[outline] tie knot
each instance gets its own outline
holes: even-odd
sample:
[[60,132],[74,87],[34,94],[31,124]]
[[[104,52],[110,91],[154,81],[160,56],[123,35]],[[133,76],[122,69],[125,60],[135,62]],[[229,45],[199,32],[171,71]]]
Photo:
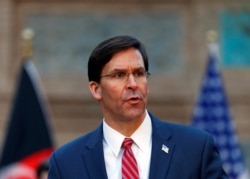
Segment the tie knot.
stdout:
[[122,147],[125,148],[131,147],[131,146],[133,142],[134,141],[130,138],[125,138],[122,144]]

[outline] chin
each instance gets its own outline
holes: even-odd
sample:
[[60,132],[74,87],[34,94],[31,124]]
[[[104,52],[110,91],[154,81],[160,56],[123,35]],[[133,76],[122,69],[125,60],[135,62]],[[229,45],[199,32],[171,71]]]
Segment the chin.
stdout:
[[145,116],[145,109],[132,109],[128,111],[126,111],[126,114],[129,118],[134,119],[140,118]]

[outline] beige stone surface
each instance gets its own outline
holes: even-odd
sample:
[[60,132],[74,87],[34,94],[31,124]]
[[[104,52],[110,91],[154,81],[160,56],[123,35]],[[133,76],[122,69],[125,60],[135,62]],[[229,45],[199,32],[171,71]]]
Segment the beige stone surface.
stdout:
[[[180,11],[185,15],[184,20],[184,29],[185,41],[183,51],[184,60],[182,69],[179,73],[163,76],[153,76],[149,78],[150,90],[149,110],[164,120],[186,124],[190,123],[193,108],[196,100],[205,66],[207,52],[205,35],[208,30],[213,29],[218,29],[218,21],[217,17],[219,10],[227,8],[240,8],[244,7],[244,1],[237,1],[238,3],[223,1],[183,1],[160,1],[147,0],[145,4],[147,8],[151,5],[163,6],[167,9],[176,9]],[[103,5],[101,1],[97,0],[93,4],[76,1],[69,4],[64,1],[57,0],[52,3],[49,1],[27,0],[13,1],[15,0],[0,0],[0,7],[0,101],[0,147],[2,142],[9,113],[11,100],[13,96],[13,91],[20,65],[20,42],[19,35],[22,29],[27,14],[37,12],[61,14],[65,11],[80,11],[82,7],[92,7],[99,8],[99,3]],[[49,99],[49,103],[51,110],[51,123],[54,134],[56,145],[59,146],[70,140],[95,128],[100,122],[102,118],[99,108],[98,103],[92,99],[88,90],[86,77],[75,75],[67,75],[64,74],[55,76],[43,75],[41,77],[45,92]],[[250,81],[249,83],[250,70],[225,70],[222,71],[236,127],[241,141],[250,141],[250,132],[249,128],[250,124]],[[140,6],[141,1],[136,1],[135,6]]]

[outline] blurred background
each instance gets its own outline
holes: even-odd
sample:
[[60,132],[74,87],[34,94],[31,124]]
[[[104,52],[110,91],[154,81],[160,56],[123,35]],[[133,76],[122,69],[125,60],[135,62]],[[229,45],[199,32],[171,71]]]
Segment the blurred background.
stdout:
[[88,89],[87,72],[87,61],[92,49],[101,41],[112,36],[124,34],[135,36],[145,44],[150,60],[149,70],[152,74],[149,79],[150,89],[149,110],[159,117],[165,120],[190,125],[192,121],[193,111],[201,89],[201,85],[208,58],[208,52],[206,34],[211,29],[217,33],[220,56],[219,63],[225,89],[231,110],[233,119],[244,157],[249,169],[250,167],[250,0],[244,0],[139,0],[129,0],[125,1],[119,0],[96,0],[92,1],[76,0],[67,1],[63,0],[0,0],[0,7],[0,148],[1,152],[16,85],[22,62],[21,50],[22,46],[21,33],[25,28],[32,28],[35,34],[33,41],[33,61],[41,78],[43,90],[47,97],[51,116],[50,122],[52,127],[56,147],[60,146],[66,142],[95,128],[102,120],[101,112],[98,104],[92,97]]

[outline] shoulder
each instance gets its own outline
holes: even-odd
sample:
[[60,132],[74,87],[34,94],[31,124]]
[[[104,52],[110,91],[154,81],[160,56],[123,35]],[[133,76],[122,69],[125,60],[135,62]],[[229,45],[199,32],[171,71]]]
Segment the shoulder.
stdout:
[[189,143],[202,141],[209,140],[213,140],[212,136],[207,132],[205,131],[189,125],[173,123],[174,122],[169,122],[162,120],[159,119],[155,117],[151,114],[151,115],[153,130],[154,131],[159,135],[164,137],[168,137],[175,140],[176,141],[180,141],[187,140],[190,142]]
[[[160,120],[154,117],[152,118],[153,134],[153,139],[162,139],[162,141],[166,141],[171,143],[175,145],[175,149],[176,153],[187,156],[191,156],[195,157],[200,156],[206,156],[211,155],[208,153],[213,153],[217,150],[215,144],[214,139],[211,134],[203,130],[190,126],[182,124],[173,123],[165,121]],[[195,146],[195,150],[193,150],[194,148]]]
[[101,124],[98,128],[74,139],[64,144],[55,150],[54,155],[61,156],[70,155],[74,155],[82,153],[98,143],[102,143],[102,126]]
[[165,122],[168,127],[171,131],[172,132],[175,134],[187,136],[204,136],[202,137],[208,136],[206,137],[210,136],[210,134],[203,130],[196,127],[194,127],[190,125],[180,124]]
[[[171,161],[171,168],[181,168],[188,169],[182,171],[179,176],[185,176],[184,172],[187,172],[189,176],[191,176],[189,172],[195,172],[191,174],[197,178],[227,178],[222,168],[222,165],[220,157],[212,135],[203,130],[187,125],[172,123],[165,121],[160,120],[155,117],[151,115],[154,139],[162,145],[164,142],[170,146],[172,146],[172,150],[175,156]],[[185,161],[182,159],[185,158]],[[175,176],[179,174],[177,173]],[[174,177],[179,178],[181,177]]]

